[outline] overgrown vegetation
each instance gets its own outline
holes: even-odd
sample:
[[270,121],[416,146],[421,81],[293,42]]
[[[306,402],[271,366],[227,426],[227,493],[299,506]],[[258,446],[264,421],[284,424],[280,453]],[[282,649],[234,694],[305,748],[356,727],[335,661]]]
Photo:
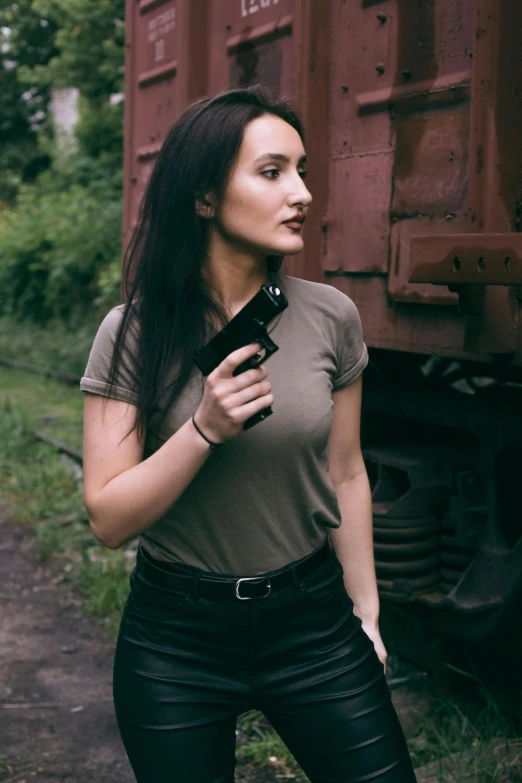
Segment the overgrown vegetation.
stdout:
[[456,689],[451,693],[445,690],[434,691],[430,698],[430,711],[420,719],[417,735],[410,741],[411,756],[416,768],[426,765],[431,776],[428,780],[437,780],[441,783],[514,783],[522,780],[522,741],[512,718],[501,711],[497,703],[477,680],[477,690],[474,699]]
[[[6,110],[0,132],[0,201],[4,206],[0,213],[0,314],[42,325],[59,318],[66,328],[86,317],[93,306],[109,308],[119,301],[121,254],[123,118],[124,22],[124,0],[21,0],[0,5],[2,60],[0,78]],[[52,88],[74,87],[80,91],[80,109],[71,149],[65,150],[59,145],[49,106]]]
[[105,305],[107,310],[118,301],[121,260],[121,177],[118,172],[108,177],[102,162],[76,157],[66,168],[52,169],[42,174],[34,184],[20,186],[16,208],[6,210],[0,217],[0,313],[41,325],[58,318],[67,326],[87,317],[93,306]]

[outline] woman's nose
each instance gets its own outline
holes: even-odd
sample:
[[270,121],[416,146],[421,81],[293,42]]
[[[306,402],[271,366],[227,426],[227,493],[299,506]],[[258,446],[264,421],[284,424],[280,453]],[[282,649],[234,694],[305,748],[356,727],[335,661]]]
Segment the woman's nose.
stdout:
[[313,198],[310,192],[304,184],[303,180],[301,180],[301,187],[295,192],[292,195],[291,201],[293,205],[298,204],[298,203],[306,207],[312,202]]

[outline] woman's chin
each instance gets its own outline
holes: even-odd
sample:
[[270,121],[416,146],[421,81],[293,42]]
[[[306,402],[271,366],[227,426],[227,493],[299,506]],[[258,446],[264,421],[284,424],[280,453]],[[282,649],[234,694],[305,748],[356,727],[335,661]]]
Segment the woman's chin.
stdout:
[[301,237],[296,237],[292,242],[282,243],[278,246],[272,248],[268,251],[270,255],[280,255],[284,256],[289,255],[294,255],[300,253],[304,248],[304,243]]

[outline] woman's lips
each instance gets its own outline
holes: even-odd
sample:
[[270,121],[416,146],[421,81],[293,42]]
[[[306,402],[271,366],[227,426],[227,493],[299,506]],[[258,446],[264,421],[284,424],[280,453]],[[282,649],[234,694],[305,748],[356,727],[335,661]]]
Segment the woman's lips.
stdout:
[[301,229],[303,224],[300,222],[286,222],[283,224],[294,230],[299,230]]

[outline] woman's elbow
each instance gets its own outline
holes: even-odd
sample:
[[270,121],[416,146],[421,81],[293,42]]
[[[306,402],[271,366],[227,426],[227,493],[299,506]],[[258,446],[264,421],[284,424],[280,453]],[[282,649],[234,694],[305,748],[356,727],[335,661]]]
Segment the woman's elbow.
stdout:
[[101,544],[110,549],[115,550],[121,547],[125,542],[119,540],[112,535],[112,536],[98,523],[94,521],[89,514],[89,523],[90,529],[93,535]]

